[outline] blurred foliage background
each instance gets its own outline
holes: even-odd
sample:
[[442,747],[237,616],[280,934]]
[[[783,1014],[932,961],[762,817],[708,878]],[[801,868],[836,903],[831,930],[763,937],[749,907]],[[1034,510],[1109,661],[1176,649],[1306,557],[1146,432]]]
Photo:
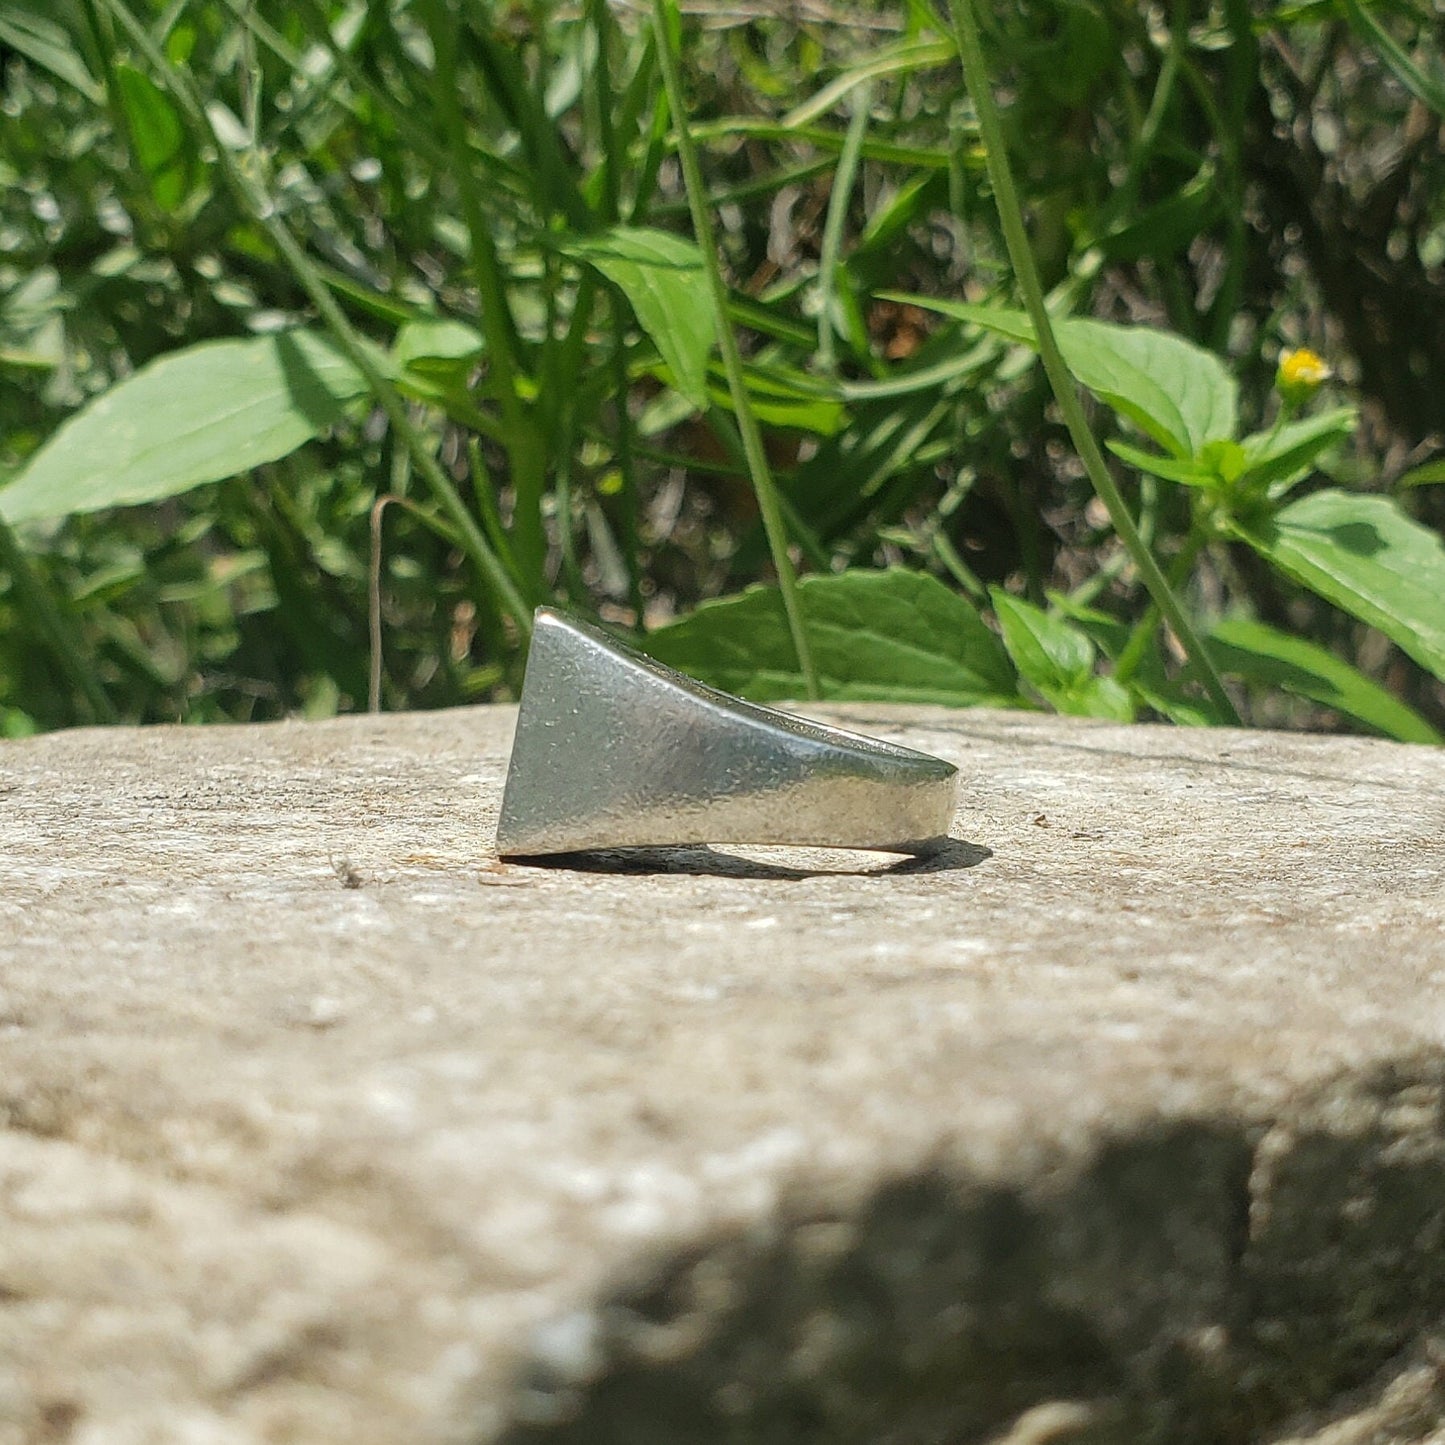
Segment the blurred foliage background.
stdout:
[[[657,654],[759,697],[803,692],[776,591],[743,592],[777,574],[764,517],[771,484],[826,695],[1012,703],[1118,716],[1220,721],[1091,485],[1026,341],[924,298],[1007,308],[1018,295],[951,17],[925,0],[568,4],[398,0],[0,0],[0,520],[0,609],[0,728],[11,734],[95,720],[247,720],[365,708],[374,600],[385,707],[430,707],[516,695],[529,607],[553,600],[626,630],[650,629]],[[1241,451],[1109,466],[1248,721],[1437,737],[1445,716],[1435,633],[1445,627],[1438,536],[1445,504],[1445,78],[1439,1],[1023,0],[977,8],[1037,270],[1056,313],[1157,329],[1216,356],[1236,382]],[[312,404],[290,396],[296,439],[234,476],[179,436],[255,438],[230,373],[254,353],[188,351],[202,343],[339,333],[318,306],[319,286],[391,389],[392,409],[366,374]],[[1287,489],[1388,501],[1360,519],[1382,577],[1324,585],[1271,538]],[[718,249],[697,248],[659,47],[676,57]],[[1308,416],[1336,418],[1241,501],[1240,468]],[[120,414],[66,451],[61,424],[173,352],[151,392],[111,392]],[[716,262],[741,352],[742,404],[717,356],[706,282]],[[1136,452],[1154,433],[1090,385],[1090,424]],[[1275,386],[1280,357],[1299,347],[1333,371],[1292,400]],[[749,417],[759,426],[770,484],[746,453]],[[144,501],[123,489],[140,475],[160,479]]]

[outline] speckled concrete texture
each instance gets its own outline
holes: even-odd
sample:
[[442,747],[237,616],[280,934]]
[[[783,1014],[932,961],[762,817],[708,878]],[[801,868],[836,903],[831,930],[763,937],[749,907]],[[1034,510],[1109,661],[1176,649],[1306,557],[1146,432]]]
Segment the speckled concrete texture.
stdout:
[[937,859],[693,849],[542,868],[498,864],[490,849],[514,712],[504,708],[252,728],[83,731],[0,745],[0,1445],[253,1445],[282,1442],[648,1445],[681,1442],[1301,1442],[1383,1445],[1445,1440],[1445,754],[1362,740],[1107,726],[1034,716],[849,707],[817,715],[957,762],[965,777],[953,848]]

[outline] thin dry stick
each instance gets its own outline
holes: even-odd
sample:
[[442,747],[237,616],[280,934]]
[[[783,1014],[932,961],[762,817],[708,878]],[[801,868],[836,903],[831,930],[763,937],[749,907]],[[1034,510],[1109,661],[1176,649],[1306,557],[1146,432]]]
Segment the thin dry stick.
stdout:
[[381,691],[383,668],[383,648],[381,594],[382,531],[383,514],[388,504],[398,504],[410,511],[427,525],[436,528],[436,521],[410,499],[395,493],[387,493],[378,498],[370,511],[370,530],[371,544],[368,579],[369,665],[368,711],[375,714],[381,712]]

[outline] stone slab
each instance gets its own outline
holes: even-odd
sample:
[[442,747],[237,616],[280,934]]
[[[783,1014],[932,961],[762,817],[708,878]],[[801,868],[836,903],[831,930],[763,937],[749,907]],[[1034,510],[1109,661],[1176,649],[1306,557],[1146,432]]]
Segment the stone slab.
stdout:
[[499,865],[490,847],[514,711],[502,708],[248,728],[81,731],[0,745],[0,1443],[222,1445],[323,1441],[547,1445],[754,1442],[1444,1441],[1445,1395],[1445,754],[1377,741],[1114,726],[1019,714],[843,707],[818,716],[955,760],[966,776],[953,849],[936,861],[744,850],[601,856],[585,868]]

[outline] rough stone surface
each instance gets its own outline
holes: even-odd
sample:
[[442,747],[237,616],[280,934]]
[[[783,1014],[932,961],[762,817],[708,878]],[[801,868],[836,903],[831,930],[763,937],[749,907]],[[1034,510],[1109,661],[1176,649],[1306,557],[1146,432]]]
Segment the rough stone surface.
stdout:
[[78,732],[0,745],[0,1445],[251,1445],[255,1442],[661,1445],[692,1441],[1054,1445],[1149,1441],[1442,1445],[1445,1427],[1445,755],[1370,741],[1105,726],[1022,715],[845,708],[825,716],[956,760],[967,778],[952,851],[923,864],[841,854],[680,852],[562,867],[500,866],[489,853],[513,712],[499,709],[238,729]]

